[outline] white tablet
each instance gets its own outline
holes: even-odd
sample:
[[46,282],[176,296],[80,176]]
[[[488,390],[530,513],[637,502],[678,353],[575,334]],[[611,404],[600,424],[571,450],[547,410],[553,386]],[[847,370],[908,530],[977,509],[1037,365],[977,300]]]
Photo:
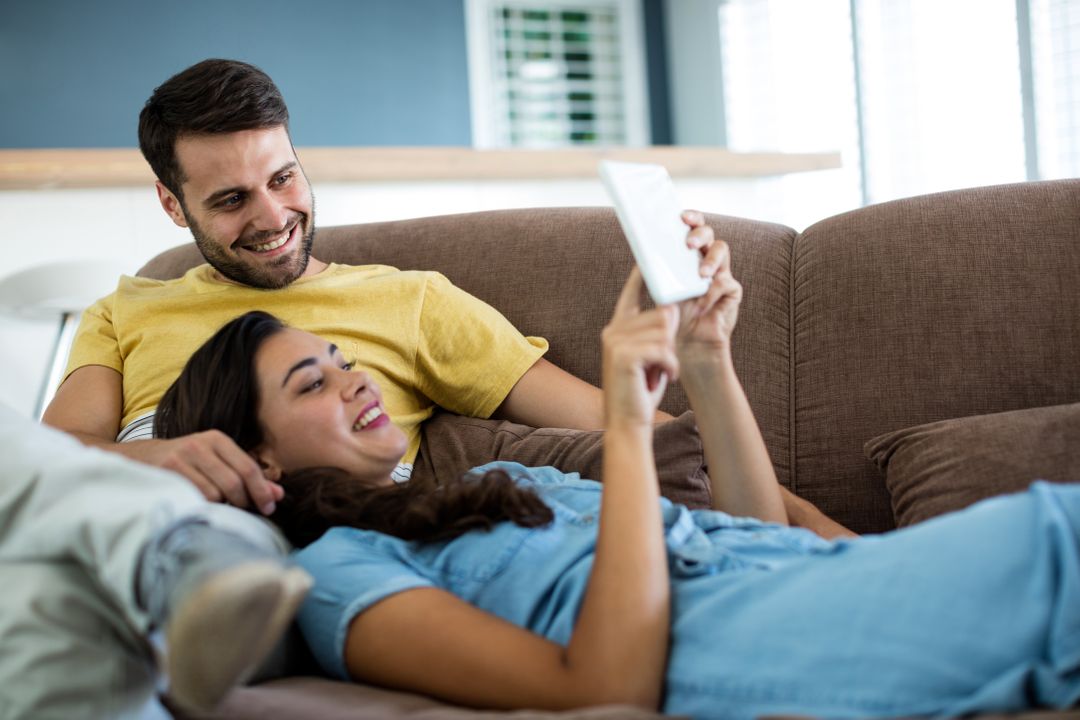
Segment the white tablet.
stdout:
[[686,238],[689,228],[681,219],[682,208],[676,196],[674,186],[665,168],[661,165],[606,161],[599,163],[600,176],[612,200],[619,220],[650,294],[657,304],[668,304],[703,295],[709,287],[709,279],[699,276],[700,252],[686,246]]

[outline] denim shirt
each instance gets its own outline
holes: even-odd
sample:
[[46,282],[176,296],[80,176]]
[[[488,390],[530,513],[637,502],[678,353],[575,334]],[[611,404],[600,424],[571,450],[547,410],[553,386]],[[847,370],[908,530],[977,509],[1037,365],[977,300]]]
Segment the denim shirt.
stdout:
[[[321,667],[333,677],[349,679],[344,663],[344,644],[351,619],[371,605],[395,593],[419,587],[438,587],[481,609],[560,644],[567,645],[584,595],[595,551],[602,484],[551,468],[527,468],[516,463],[495,462],[473,470],[475,476],[496,468],[505,471],[519,483],[532,486],[554,513],[554,521],[546,527],[526,528],[504,521],[490,530],[474,530],[447,541],[428,543],[410,542],[372,531],[338,526],[295,555],[296,562],[315,578],[315,586],[299,613],[299,625]],[[660,502],[673,581],[750,566],[767,567],[828,543],[809,532],[711,511],[693,511],[662,498]]]
[[[773,714],[837,718],[956,716],[983,711],[1016,711],[1038,704],[1068,707],[1080,701],[1080,486],[1036,484],[1027,493],[988,500],[962,512],[884,535],[829,542],[803,530],[660,502],[669,561],[671,596],[670,648],[665,677],[663,711],[696,718],[749,719]],[[519,482],[533,486],[556,515],[550,527],[526,529],[505,521],[489,531],[473,531],[446,542],[419,544],[350,528],[336,528],[297,555],[297,561],[315,577],[316,585],[300,612],[300,627],[323,669],[345,680],[344,643],[350,620],[374,602],[413,587],[439,587],[482,609],[563,645],[568,643],[585,591],[594,554],[601,485],[549,468],[528,469],[512,463],[493,463],[478,470],[502,468]]]

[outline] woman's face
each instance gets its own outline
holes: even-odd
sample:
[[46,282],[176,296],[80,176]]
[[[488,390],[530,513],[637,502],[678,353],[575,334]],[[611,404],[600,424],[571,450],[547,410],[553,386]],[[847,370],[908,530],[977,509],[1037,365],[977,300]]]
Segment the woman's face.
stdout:
[[257,415],[264,432],[264,442],[255,452],[271,474],[276,470],[286,473],[313,467],[334,467],[345,471],[362,481],[380,485],[391,484],[390,475],[406,450],[407,441],[403,432],[392,423],[383,406],[380,392],[366,372],[354,370],[335,345],[307,332],[288,328],[265,340],[255,356],[255,367],[260,399]]

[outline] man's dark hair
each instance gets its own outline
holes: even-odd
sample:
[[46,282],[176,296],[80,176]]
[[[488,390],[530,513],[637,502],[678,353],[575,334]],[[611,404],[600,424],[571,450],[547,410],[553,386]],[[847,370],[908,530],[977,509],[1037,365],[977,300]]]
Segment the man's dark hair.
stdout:
[[182,202],[181,185],[185,179],[175,153],[176,142],[181,136],[225,133],[282,126],[288,129],[288,110],[280,92],[269,76],[257,67],[240,61],[208,58],[175,75],[154,90],[140,114],[138,133],[140,150],[159,180]]

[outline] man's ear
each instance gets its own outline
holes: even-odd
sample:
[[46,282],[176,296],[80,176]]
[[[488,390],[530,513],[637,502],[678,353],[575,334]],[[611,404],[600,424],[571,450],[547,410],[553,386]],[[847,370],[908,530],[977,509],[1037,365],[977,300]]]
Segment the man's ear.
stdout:
[[167,188],[159,181],[155,181],[155,187],[161,206],[177,226],[186,228],[188,225],[180,200]]
[[249,453],[258,464],[263,473],[264,477],[268,480],[275,483],[279,483],[283,474],[283,470],[273,457],[272,453],[261,446]]

